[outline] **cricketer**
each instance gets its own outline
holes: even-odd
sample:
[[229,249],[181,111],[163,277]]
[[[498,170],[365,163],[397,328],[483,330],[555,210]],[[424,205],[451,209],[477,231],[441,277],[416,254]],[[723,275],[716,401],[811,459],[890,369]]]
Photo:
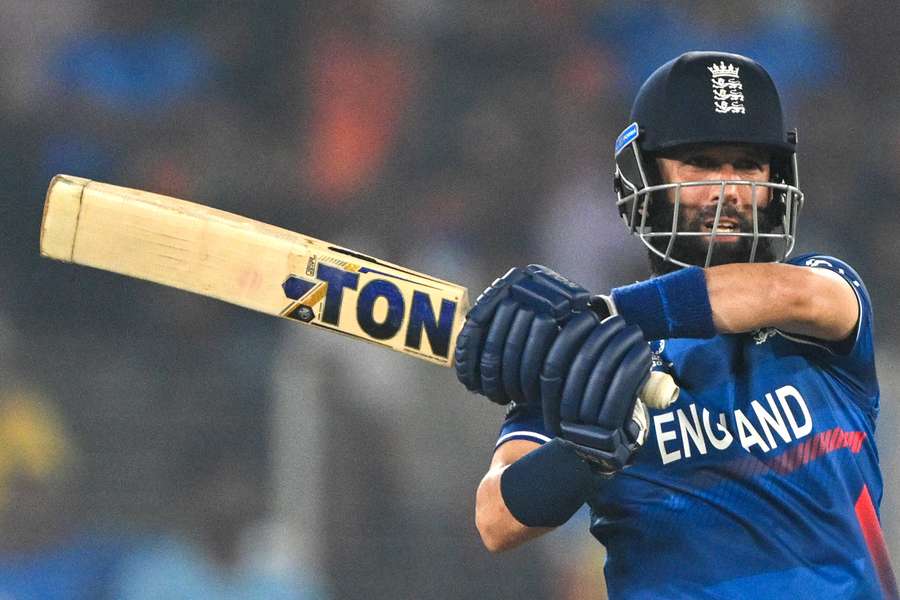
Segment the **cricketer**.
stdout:
[[[476,493],[476,523],[485,547],[495,552],[513,548],[566,522],[586,502],[591,510],[590,532],[608,549],[605,573],[610,598],[861,598],[899,597],[878,517],[883,488],[874,436],[880,401],[873,347],[873,311],[865,284],[850,265],[827,254],[792,255],[803,197],[797,173],[797,133],[785,128],[779,92],[763,67],[747,57],[720,52],[688,52],[657,68],[636,94],[628,124],[615,143],[617,209],[630,233],[647,245],[651,278],[597,296],[545,267],[514,268],[491,284],[471,309],[454,351],[458,378],[469,389],[509,408],[490,465]],[[676,402],[666,409],[650,409],[636,396],[651,369],[670,373],[682,390]]]

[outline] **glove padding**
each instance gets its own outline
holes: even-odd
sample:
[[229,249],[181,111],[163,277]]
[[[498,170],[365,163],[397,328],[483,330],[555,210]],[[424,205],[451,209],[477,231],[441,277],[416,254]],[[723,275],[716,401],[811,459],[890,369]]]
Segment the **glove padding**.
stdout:
[[492,283],[478,298],[467,316],[467,320],[458,337],[454,355],[457,377],[469,390],[484,395],[498,404],[521,403],[541,404],[539,376],[547,353],[562,326],[575,315],[588,310],[591,297],[587,290],[543,266],[530,264],[526,269],[514,268]]
[[645,441],[648,429],[648,416],[644,404],[636,397],[649,377],[651,358],[649,348],[639,327],[626,324],[618,315],[601,320],[595,313],[588,311],[575,316],[560,331],[546,357],[540,379],[542,406],[545,425],[549,431],[573,445],[575,451],[599,473],[610,475],[624,468],[630,461],[634,453]]

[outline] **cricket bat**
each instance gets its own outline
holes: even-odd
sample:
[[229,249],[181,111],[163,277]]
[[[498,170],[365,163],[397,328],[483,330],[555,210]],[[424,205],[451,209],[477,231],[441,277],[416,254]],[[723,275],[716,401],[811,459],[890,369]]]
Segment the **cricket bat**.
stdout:
[[[57,175],[50,183],[44,207],[40,241],[41,255],[52,259],[93,267],[207,296],[267,314],[290,319],[380,345],[449,368],[453,363],[453,349],[469,308],[468,293],[464,287],[339,246],[221,210],[167,196],[66,175]],[[667,374],[654,373],[640,396],[652,409],[668,406],[677,396],[678,388]]]

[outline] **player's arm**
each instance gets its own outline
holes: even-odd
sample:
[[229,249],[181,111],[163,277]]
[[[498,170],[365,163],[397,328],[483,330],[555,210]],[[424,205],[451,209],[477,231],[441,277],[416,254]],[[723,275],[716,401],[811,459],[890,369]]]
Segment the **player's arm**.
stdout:
[[764,327],[774,327],[783,331],[827,341],[842,341],[854,333],[859,317],[859,302],[849,283],[834,271],[786,264],[768,263],[764,264],[732,264],[713,267],[705,270],[709,299],[715,327],[720,333],[736,333],[752,331]]
[[[597,480],[591,465],[597,468],[601,459],[608,459],[602,464],[609,465],[609,453],[557,437],[541,445],[527,440],[511,440],[500,446],[495,453],[491,466],[478,488],[476,496],[476,524],[485,546],[493,553],[513,548],[567,522],[596,490]],[[593,426],[581,427],[581,439],[588,445]],[[613,436],[607,430],[605,438],[607,444]],[[630,446],[627,451],[630,457],[636,448]]]
[[860,317],[859,301],[850,284],[834,271],[784,264],[732,264],[709,268],[689,267],[639,283],[614,289],[610,309],[616,311],[630,324],[639,325],[647,339],[690,338],[708,338],[720,333],[748,332],[764,327],[775,327],[785,332],[833,342],[847,339],[854,332]]
[[530,452],[540,447],[538,443],[525,440],[512,440],[500,446],[494,454],[489,469],[479,484],[476,495],[476,525],[484,545],[490,552],[499,552],[511,549],[527,541],[551,531],[552,527],[528,527],[517,520],[512,514],[504,501],[501,489],[501,476],[508,467]]

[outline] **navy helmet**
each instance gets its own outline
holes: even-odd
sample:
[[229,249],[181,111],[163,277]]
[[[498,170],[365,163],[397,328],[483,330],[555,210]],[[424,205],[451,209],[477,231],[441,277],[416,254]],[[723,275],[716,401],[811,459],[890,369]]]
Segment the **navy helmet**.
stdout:
[[[616,168],[614,181],[619,210],[629,230],[640,238],[651,251],[665,262],[688,266],[678,255],[676,239],[685,235],[709,237],[708,251],[701,266],[709,266],[712,262],[718,228],[724,193],[720,194],[714,226],[710,232],[686,232],[678,229],[680,193],[684,187],[703,185],[743,185],[770,188],[771,200],[767,206],[758,210],[754,199],[752,226],[736,235],[746,238],[747,262],[771,256],[773,260],[784,260],[794,247],[798,214],[803,202],[803,195],[798,186],[796,154],[797,134],[785,128],[780,97],[771,77],[758,63],[744,56],[721,52],[687,52],[661,66],[642,85],[632,106],[629,125],[616,140],[615,151]],[[705,144],[750,145],[765,150],[771,158],[771,177],[769,182],[735,181],[714,181],[667,183],[661,180],[655,158],[679,147]],[[667,198],[674,203],[670,221],[652,218],[655,204]],[[762,252],[763,247],[770,248],[780,242],[780,251]]]

